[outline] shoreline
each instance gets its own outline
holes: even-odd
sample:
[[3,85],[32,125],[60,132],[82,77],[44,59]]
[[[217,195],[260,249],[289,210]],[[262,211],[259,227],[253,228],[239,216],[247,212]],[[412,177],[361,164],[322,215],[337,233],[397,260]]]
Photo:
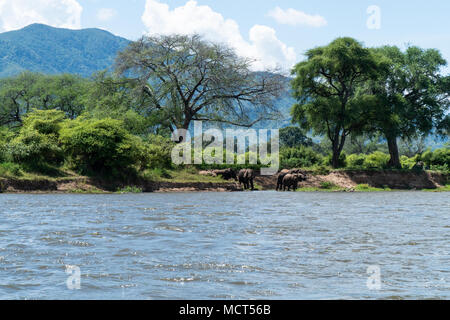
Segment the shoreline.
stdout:
[[[34,194],[50,193],[61,194],[104,194],[127,193],[166,193],[189,192],[244,192],[236,181],[204,182],[186,182],[172,181],[142,181],[130,183],[107,182],[86,177],[72,177],[56,179],[42,177],[34,179],[16,178],[0,178],[0,193],[11,194],[21,194],[25,193]],[[381,170],[377,171],[361,170],[348,170],[344,171],[336,170],[326,175],[317,175],[307,172],[307,179],[299,183],[297,192],[355,192],[422,191],[449,191],[447,187],[450,175],[445,173],[426,171],[403,171]],[[275,190],[277,180],[276,176],[256,176],[255,181],[256,190]]]

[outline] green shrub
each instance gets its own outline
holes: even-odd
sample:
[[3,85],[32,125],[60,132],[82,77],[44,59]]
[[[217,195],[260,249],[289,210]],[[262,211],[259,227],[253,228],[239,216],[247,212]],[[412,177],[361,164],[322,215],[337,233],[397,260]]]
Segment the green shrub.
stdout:
[[450,148],[440,148],[442,149],[438,149],[434,150],[433,154],[431,158],[431,164],[434,165],[438,165],[443,166],[445,165],[450,166]]
[[367,157],[363,154],[352,154],[348,156],[347,156],[346,160],[347,164],[347,167],[352,168],[359,168],[364,166],[364,162],[366,158]]
[[8,160],[8,156],[7,147],[8,143],[13,139],[13,134],[11,131],[4,127],[0,127],[0,163]]
[[387,167],[390,157],[389,155],[379,151],[374,152],[374,153],[367,155],[364,161],[364,167],[367,168],[378,168],[382,169]]
[[156,135],[151,135],[146,138],[145,145],[145,168],[171,168],[172,166],[171,154],[174,143],[168,138]]
[[322,181],[324,182],[320,182],[320,188],[323,189],[327,189],[327,190],[336,188],[337,187],[334,183],[326,181]]
[[7,144],[6,151],[10,156],[14,162],[23,164],[34,170],[39,170],[50,165],[57,165],[62,163],[64,159],[64,155],[58,141],[59,137],[59,133],[65,116],[62,111],[52,110],[32,110],[24,119],[23,125],[18,135]]
[[7,162],[3,162],[5,163],[0,163],[0,176],[16,176],[14,177],[22,176],[23,174],[20,165],[19,165],[15,163]]
[[300,146],[300,147],[285,148],[281,148],[280,153],[280,161],[281,167],[286,168],[291,168],[310,167],[321,164],[323,161],[323,157],[312,149],[311,147]]
[[417,163],[417,162],[422,161],[419,159],[421,159],[419,155],[415,155],[415,156],[410,158],[406,156],[401,156],[400,159],[402,167],[402,168],[407,169],[413,169]]
[[111,119],[93,120],[81,120],[77,119],[68,123],[61,131],[61,135],[60,139],[64,150],[70,159],[72,166],[84,174],[91,174],[110,175],[116,177],[123,177],[135,171],[135,167],[141,165],[145,160],[145,147],[141,139],[128,133],[123,127],[123,121]]

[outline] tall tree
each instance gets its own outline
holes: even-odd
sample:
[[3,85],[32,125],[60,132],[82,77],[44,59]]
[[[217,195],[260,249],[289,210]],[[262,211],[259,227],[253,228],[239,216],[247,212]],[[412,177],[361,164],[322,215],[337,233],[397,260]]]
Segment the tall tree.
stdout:
[[298,102],[292,109],[293,121],[298,123],[305,129],[312,129],[315,134],[325,134],[332,143],[332,166],[336,168],[339,164],[339,158],[348,135],[362,130],[366,124],[366,107],[372,98],[359,89],[362,83],[375,78],[380,70],[384,68],[385,61],[376,55],[357,41],[351,38],[338,38],[328,45],[309,50],[306,54],[307,59],[295,66],[292,73],[296,77],[292,82],[292,87],[294,91],[294,96]]
[[253,61],[245,58],[238,57],[232,49],[218,44],[207,42],[197,35],[189,36],[174,35],[168,36],[143,37],[139,40],[130,44],[123,52],[119,53],[116,62],[116,70],[119,75],[126,75],[133,81],[138,83],[139,94],[146,96],[148,101],[148,109],[159,117],[172,131],[177,128],[188,129],[192,120],[200,120],[226,123],[243,126],[250,126],[260,120],[271,118],[278,115],[277,111],[272,103],[273,99],[278,97],[283,89],[283,82],[278,74],[266,72],[253,73],[250,69]]
[[385,46],[385,47],[373,49],[375,53],[384,55],[389,61],[389,70],[374,81],[370,82],[371,90],[377,98],[372,110],[373,120],[369,123],[373,129],[383,134],[387,141],[390,155],[389,165],[392,167],[401,168],[398,146],[398,139],[412,140],[429,134],[434,129],[445,129],[448,118],[446,114],[450,105],[450,77],[441,75],[441,68],[447,64],[438,51],[434,49],[425,50],[418,47],[409,47],[404,53],[396,46]]

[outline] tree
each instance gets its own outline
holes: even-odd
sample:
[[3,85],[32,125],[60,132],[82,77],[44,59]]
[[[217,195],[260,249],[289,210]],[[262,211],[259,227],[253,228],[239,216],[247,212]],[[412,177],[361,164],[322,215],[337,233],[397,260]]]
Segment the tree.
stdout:
[[289,147],[291,148],[299,146],[312,146],[313,144],[312,139],[306,136],[301,128],[293,126],[289,126],[281,129],[279,131],[280,146],[283,147]]
[[298,102],[292,108],[293,121],[299,123],[303,129],[312,129],[315,134],[325,134],[332,143],[332,166],[336,168],[339,164],[339,158],[345,143],[346,137],[352,133],[361,132],[367,122],[366,109],[372,99],[369,95],[358,89],[365,82],[376,77],[379,71],[384,69],[384,60],[379,57],[352,38],[338,38],[328,45],[309,50],[306,54],[307,60],[296,65],[291,73],[296,76],[292,83],[294,95]]
[[122,76],[127,74],[131,80],[137,83],[138,93],[146,97],[149,113],[157,116],[172,132],[176,129],[188,129],[192,120],[211,121],[249,127],[260,120],[271,118],[278,115],[272,102],[274,98],[278,97],[283,89],[281,76],[270,72],[253,73],[250,69],[252,61],[244,58],[238,57],[233,50],[225,46],[205,41],[197,35],[191,36],[172,35],[168,36],[143,37],[139,40],[130,44],[123,52],[119,53],[116,62],[116,73]]
[[389,166],[400,168],[401,166],[398,148],[398,138],[409,140],[428,135],[434,128],[443,131],[448,127],[448,117],[446,113],[450,105],[450,77],[440,75],[440,69],[447,64],[439,52],[434,49],[425,50],[417,47],[409,47],[404,53],[396,46],[386,46],[381,48],[373,49],[375,53],[383,55],[390,60],[389,71],[370,83],[372,93],[378,98],[374,106],[371,124],[372,129],[383,134],[387,141],[390,155]]
[[25,114],[35,107],[36,100],[32,93],[33,91],[33,87],[37,81],[39,74],[29,72],[25,72],[17,76],[10,78],[2,79],[0,82],[0,125],[19,126],[22,124],[22,119]]
[[0,80],[0,125],[21,126],[23,121],[22,117],[33,109],[39,109],[44,110],[57,109],[63,111],[68,117],[73,119],[82,113],[84,109],[83,98],[90,81],[77,76],[68,74],[56,75],[45,75],[37,73],[25,72],[17,76],[10,78]]

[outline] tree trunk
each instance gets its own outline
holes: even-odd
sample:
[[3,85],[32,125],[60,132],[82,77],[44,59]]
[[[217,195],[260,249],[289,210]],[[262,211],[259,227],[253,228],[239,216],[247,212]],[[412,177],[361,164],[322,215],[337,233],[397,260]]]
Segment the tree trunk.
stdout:
[[339,159],[344,146],[345,140],[346,140],[346,136],[343,131],[341,134],[340,130],[336,129],[335,132],[334,136],[334,140],[332,140],[332,167],[334,168],[338,168],[340,167],[340,163]]
[[398,148],[397,141],[397,137],[393,136],[387,136],[388,147],[390,155],[390,159],[388,163],[389,167],[401,169],[401,165]]

